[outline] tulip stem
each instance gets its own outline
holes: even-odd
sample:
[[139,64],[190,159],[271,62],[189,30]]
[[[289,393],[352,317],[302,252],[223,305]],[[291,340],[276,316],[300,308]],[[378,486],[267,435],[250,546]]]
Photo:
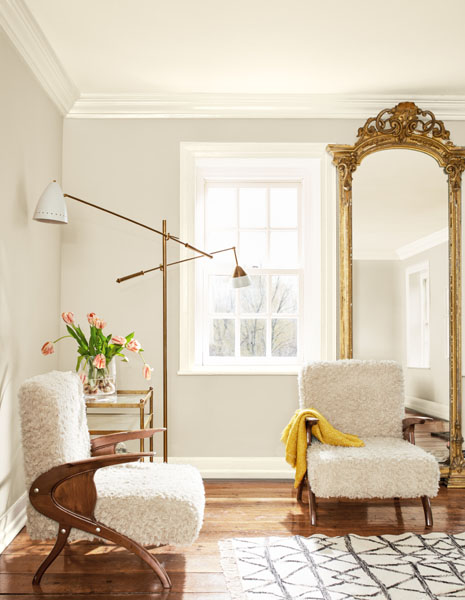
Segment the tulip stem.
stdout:
[[70,335],[67,335],[60,337],[52,343],[54,344],[63,339],[66,338],[73,337]]

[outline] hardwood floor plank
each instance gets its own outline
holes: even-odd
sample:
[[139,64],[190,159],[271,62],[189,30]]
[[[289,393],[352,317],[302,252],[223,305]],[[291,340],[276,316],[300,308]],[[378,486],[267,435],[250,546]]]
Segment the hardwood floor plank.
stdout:
[[[362,535],[401,533],[407,531],[426,533],[422,507],[419,499],[397,501],[391,500],[356,501],[337,499],[317,499],[318,526],[312,528],[309,523],[307,506],[296,501],[292,483],[288,481],[250,481],[218,481],[206,482],[207,501],[204,525],[197,542],[189,547],[166,546],[150,549],[165,566],[173,582],[173,589],[168,595],[163,591],[156,577],[139,559],[122,548],[113,545],[76,542],[69,544],[44,576],[40,592],[32,587],[32,575],[53,546],[53,542],[32,542],[24,529],[13,541],[0,557],[0,597],[10,600],[76,600],[83,597],[90,600],[127,600],[131,597],[143,600],[225,600],[229,598],[221,569],[218,540],[230,537],[252,537],[301,535],[308,536],[316,532],[334,536],[353,532]],[[456,533],[465,531],[465,490],[448,490],[442,487],[437,498],[432,500],[434,523],[433,531]]]

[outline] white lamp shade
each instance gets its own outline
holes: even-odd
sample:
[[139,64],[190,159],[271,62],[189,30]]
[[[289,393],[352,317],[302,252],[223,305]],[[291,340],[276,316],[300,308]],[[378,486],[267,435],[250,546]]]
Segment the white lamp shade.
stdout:
[[62,190],[56,181],[52,181],[46,188],[39,199],[33,218],[33,219],[40,222],[59,224],[68,223],[67,209],[65,199]]
[[236,266],[231,281],[231,286],[234,288],[240,288],[250,286],[251,282],[250,277],[246,273],[240,266]]

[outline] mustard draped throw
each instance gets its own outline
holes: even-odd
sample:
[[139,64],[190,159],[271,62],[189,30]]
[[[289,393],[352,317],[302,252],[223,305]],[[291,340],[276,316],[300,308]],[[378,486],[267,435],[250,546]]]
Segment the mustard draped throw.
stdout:
[[298,487],[307,469],[306,459],[307,451],[306,418],[311,417],[319,419],[319,423],[312,427],[312,434],[321,442],[329,445],[359,447],[364,446],[363,441],[355,435],[343,433],[336,429],[315,409],[308,408],[297,410],[282,433],[281,440],[285,445],[285,456],[286,460],[295,470],[295,479],[294,488]]

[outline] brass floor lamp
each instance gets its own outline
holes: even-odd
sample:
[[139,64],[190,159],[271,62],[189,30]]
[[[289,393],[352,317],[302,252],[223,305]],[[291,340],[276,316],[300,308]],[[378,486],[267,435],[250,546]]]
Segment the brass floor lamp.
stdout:
[[[165,430],[163,434],[163,459],[166,463],[168,459],[168,395],[167,372],[167,273],[168,267],[204,257],[212,258],[216,254],[228,251],[233,251],[236,265],[232,276],[231,287],[238,288],[250,285],[250,279],[243,269],[239,266],[235,247],[226,248],[214,251],[210,253],[199,249],[171,234],[167,230],[166,220],[162,220],[162,231],[158,230],[120,214],[63,192],[55,180],[49,184],[40,197],[34,214],[33,219],[40,222],[55,224],[68,224],[68,218],[65,198],[69,198],[78,202],[132,223],[162,236],[162,264],[144,271],[139,271],[117,279],[118,283],[140,276],[153,271],[160,270],[163,278],[162,289],[163,339],[163,371],[162,375],[163,389],[163,426]],[[168,263],[167,258],[167,243],[170,239],[199,254],[192,257]]]

